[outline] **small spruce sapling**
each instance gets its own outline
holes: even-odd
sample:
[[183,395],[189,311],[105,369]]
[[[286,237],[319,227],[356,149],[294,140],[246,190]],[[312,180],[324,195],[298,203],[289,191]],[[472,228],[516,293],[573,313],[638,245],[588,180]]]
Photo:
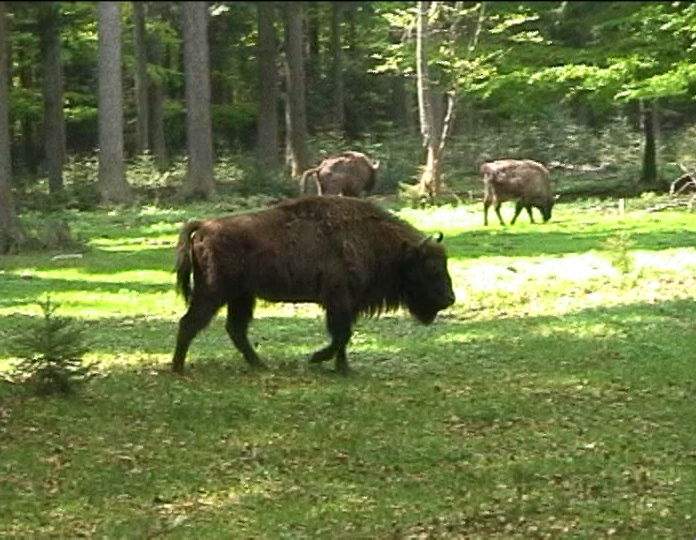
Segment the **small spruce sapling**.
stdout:
[[30,385],[37,395],[46,395],[54,393],[70,394],[77,384],[87,381],[95,375],[94,363],[84,364],[82,358],[88,349],[85,342],[84,330],[67,318],[56,316],[57,305],[47,296],[44,302],[37,302],[42,310],[43,318],[30,324],[12,340],[12,351],[20,360],[13,373],[13,380]]

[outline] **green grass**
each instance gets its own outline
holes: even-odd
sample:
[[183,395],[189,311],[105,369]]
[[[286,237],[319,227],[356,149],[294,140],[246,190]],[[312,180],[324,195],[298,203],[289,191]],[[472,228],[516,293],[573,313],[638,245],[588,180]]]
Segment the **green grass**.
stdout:
[[[693,538],[696,526],[696,215],[677,211],[646,213],[637,199],[628,201],[626,215],[586,202],[557,205],[551,223],[532,226],[524,214],[514,227],[482,226],[481,204],[399,212],[424,231],[443,230],[458,303],[425,328],[401,313],[359,322],[348,352],[355,374],[346,378],[306,365],[307,355],[326,341],[322,313],[316,306],[260,303],[250,336],[271,369],[262,373],[249,372],[226,336],[222,316],[193,342],[184,378],[171,375],[168,364],[183,303],[173,292],[174,245],[179,225],[187,218],[220,215],[238,208],[235,202],[170,209],[147,207],[100,213],[66,213],[72,227],[87,243],[83,258],[53,261],[49,252],[0,259],[0,374],[12,367],[6,339],[41,312],[34,302],[47,291],[61,306],[57,312],[88,324],[92,360],[100,361],[102,375],[71,398],[34,398],[12,384],[0,384],[0,536],[213,537],[297,538],[480,537],[603,536]],[[630,239],[631,270],[623,273],[611,264],[606,242],[621,232]]]

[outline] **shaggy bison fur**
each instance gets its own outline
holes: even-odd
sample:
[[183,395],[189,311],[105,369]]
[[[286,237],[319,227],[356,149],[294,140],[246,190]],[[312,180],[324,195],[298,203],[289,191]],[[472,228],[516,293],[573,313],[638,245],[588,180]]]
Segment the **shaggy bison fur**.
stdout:
[[419,322],[430,324],[439,312],[455,302],[442,236],[426,237],[410,225],[370,202],[355,198],[313,196],[288,200],[272,208],[223,218],[189,222],[182,227],[177,249],[177,285],[188,305],[188,310],[180,321],[172,368],[182,372],[187,351],[192,340],[212,319],[221,306],[227,305],[227,331],[233,343],[251,366],[263,365],[246,336],[257,297],[270,301],[318,303],[326,310],[326,324],[331,337],[330,344],[314,353],[310,361],[317,364],[335,357],[336,371],[347,372],[346,347],[351,335],[351,328],[359,314],[372,316],[404,305]]
[[545,223],[550,219],[555,200],[552,193],[548,170],[540,163],[530,160],[504,159],[485,163],[480,168],[484,184],[484,225],[488,225],[488,209],[492,204],[502,226],[505,224],[500,213],[501,202],[516,200],[515,213],[510,224],[514,224],[522,209],[526,209],[532,223],[534,223],[532,207],[539,208]]
[[379,161],[372,163],[365,154],[353,151],[347,151],[339,155],[324,159],[318,166],[304,172],[301,179],[301,193],[305,194],[307,190],[307,178],[312,175],[316,176],[317,195],[342,195],[356,197],[360,197],[362,193],[369,194],[372,190],[376,182],[376,173],[379,167]]

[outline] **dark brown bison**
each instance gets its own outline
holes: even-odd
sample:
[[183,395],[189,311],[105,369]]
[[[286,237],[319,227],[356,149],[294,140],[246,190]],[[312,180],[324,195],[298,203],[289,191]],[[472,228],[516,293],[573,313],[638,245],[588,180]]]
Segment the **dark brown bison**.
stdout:
[[552,193],[548,170],[540,163],[530,160],[504,159],[485,163],[480,168],[484,184],[484,225],[488,225],[488,209],[492,204],[502,226],[505,224],[500,213],[501,202],[516,200],[515,213],[510,223],[514,224],[522,209],[526,209],[532,223],[534,223],[532,207],[538,208],[542,214],[543,221],[547,222],[551,217],[552,210],[555,200]]
[[301,179],[301,193],[305,194],[307,190],[307,178],[314,174],[316,178],[317,195],[342,195],[356,197],[360,197],[362,193],[369,194],[372,190],[376,182],[376,173],[379,167],[379,161],[372,163],[365,154],[353,151],[346,151],[339,155],[325,159],[316,167],[304,172]]
[[256,297],[271,301],[318,303],[326,310],[326,324],[331,337],[330,344],[314,353],[309,362],[317,363],[336,358],[336,371],[347,372],[346,347],[352,332],[351,328],[359,314],[374,315],[403,305],[422,323],[431,324],[437,313],[455,302],[441,233],[434,239],[423,235],[411,226],[370,202],[354,198],[312,196],[288,200],[272,208],[224,218],[190,222],[183,226],[177,248],[177,285],[189,307],[180,321],[172,368],[178,372],[183,370],[185,357],[191,341],[211,320],[222,305],[227,304],[227,331],[233,343],[251,366],[264,366],[247,338],[247,329],[252,318]]

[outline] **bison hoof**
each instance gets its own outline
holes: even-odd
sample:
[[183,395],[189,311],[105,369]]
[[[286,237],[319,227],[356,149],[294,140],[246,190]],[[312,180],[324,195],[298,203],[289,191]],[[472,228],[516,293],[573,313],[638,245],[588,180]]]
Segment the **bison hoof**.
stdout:
[[347,376],[352,374],[353,370],[346,364],[335,367],[337,368],[336,369],[336,373],[343,376]]
[[309,362],[312,364],[316,364],[324,362],[330,360],[334,356],[335,352],[332,348],[325,348],[327,349],[322,349],[316,352],[310,357]]
[[263,371],[268,370],[268,366],[263,362],[259,360],[257,360],[252,362],[248,362],[248,364],[249,368],[254,370]]

